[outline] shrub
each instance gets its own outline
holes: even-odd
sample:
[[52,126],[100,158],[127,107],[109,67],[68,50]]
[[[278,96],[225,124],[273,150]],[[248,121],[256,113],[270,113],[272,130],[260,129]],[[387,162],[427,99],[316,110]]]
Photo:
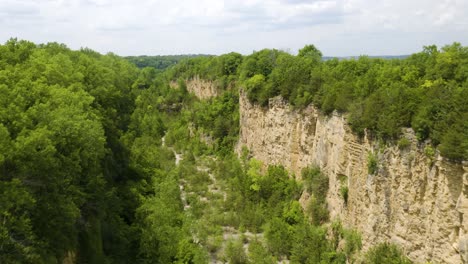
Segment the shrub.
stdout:
[[362,249],[362,241],[361,236],[359,232],[351,229],[352,230],[344,230],[344,238],[346,242],[345,246],[344,251],[347,257],[349,258],[356,252]]
[[293,239],[293,233],[289,225],[284,221],[281,218],[275,217],[266,225],[265,230],[265,236],[267,240],[268,247],[272,253],[279,257],[286,255],[289,255],[291,247],[293,244],[292,237]]
[[348,201],[349,189],[348,187],[344,185],[345,186],[341,186],[340,190],[340,194],[344,201],[344,204],[347,205]]
[[312,220],[312,224],[317,225],[317,226],[329,220],[329,213],[327,207],[327,205],[325,201],[320,201],[313,196],[310,199],[308,206],[308,210],[311,216]]
[[378,167],[377,163],[377,159],[376,155],[370,152],[369,151],[367,160],[368,164],[367,166],[368,168],[368,173],[371,174],[375,174],[377,171]]
[[329,188],[329,180],[327,176],[322,173],[318,167],[307,167],[302,170],[302,178],[304,182],[305,189],[312,194],[318,199],[323,200],[325,199]]
[[310,167],[302,169],[302,177],[306,190],[312,194],[307,208],[311,216],[313,225],[319,225],[324,222],[328,221],[329,216],[327,207],[326,198],[328,192],[329,186],[329,180],[327,176],[322,173],[319,168],[315,167]]
[[385,242],[378,245],[372,248],[367,252],[364,263],[367,264],[379,264],[383,263],[390,264],[408,264],[412,263],[402,252],[396,245],[389,243]]
[[237,241],[230,240],[227,245],[225,251],[225,256],[229,263],[236,264],[242,264],[247,263],[247,257],[243,247],[243,244],[241,240],[235,240]]
[[435,155],[435,151],[433,147],[429,145],[430,146],[426,146],[424,150],[424,152],[426,156],[427,157],[431,159],[433,159]]
[[406,137],[402,137],[398,142],[398,148],[401,150],[405,149],[409,147],[411,143]]
[[249,259],[251,263],[260,264],[272,264],[277,263],[276,258],[274,258],[262,244],[259,240],[254,240],[250,243],[249,248]]
[[260,95],[262,91],[265,84],[265,78],[266,77],[261,74],[256,74],[245,82],[245,87],[247,91],[247,95],[249,100],[252,102],[259,102],[260,100]]

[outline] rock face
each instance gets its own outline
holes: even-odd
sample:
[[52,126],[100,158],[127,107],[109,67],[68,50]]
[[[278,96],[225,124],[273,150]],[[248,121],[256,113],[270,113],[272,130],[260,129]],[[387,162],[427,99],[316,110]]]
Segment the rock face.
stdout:
[[193,77],[193,78],[186,81],[187,89],[190,92],[194,94],[200,99],[207,99],[218,95],[218,90],[215,83],[214,82],[201,79],[197,76]]
[[[411,129],[406,129],[403,135],[412,143],[402,150],[395,146],[382,146],[366,137],[361,139],[352,133],[345,116],[337,114],[327,117],[311,106],[300,111],[291,110],[288,104],[278,97],[270,99],[268,108],[264,109],[249,102],[245,94],[241,90],[240,101],[240,137],[237,147],[238,154],[245,145],[254,157],[266,164],[281,164],[294,173],[299,179],[301,169],[310,165],[319,166],[329,177],[330,189],[327,198],[331,219],[341,219],[344,225],[358,229],[362,235],[364,250],[381,242],[388,241],[393,242],[401,246],[412,260],[423,263],[428,260],[438,263],[468,263],[468,163],[459,164],[450,162],[437,155],[431,160],[424,153],[425,144],[418,143]],[[368,173],[368,158],[370,152],[377,157],[377,171],[372,175]],[[340,188],[349,188],[348,200],[346,204],[340,194]]]

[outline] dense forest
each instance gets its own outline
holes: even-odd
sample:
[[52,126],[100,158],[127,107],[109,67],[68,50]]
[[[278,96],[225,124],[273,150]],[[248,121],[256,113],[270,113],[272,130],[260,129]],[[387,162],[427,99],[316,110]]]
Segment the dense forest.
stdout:
[[159,70],[163,70],[178,63],[180,61],[186,59],[204,56],[211,56],[207,55],[197,54],[199,55],[170,55],[152,56],[148,56],[144,55],[140,56],[128,56],[123,58],[134,64],[139,68],[151,67]]
[[[367,58],[323,61],[321,52],[311,45],[304,47],[296,56],[277,50],[262,50],[245,57],[238,53],[185,59],[161,73],[151,66],[141,69],[115,54],[102,55],[88,49],[73,51],[58,43],[38,44],[12,39],[0,47],[0,263],[205,263],[217,261],[233,263],[276,263],[283,260],[299,263],[411,263],[396,245],[383,243],[363,253],[360,234],[337,221],[330,221],[325,200],[329,179],[315,166],[303,169],[301,182],[295,181],[283,167],[271,165],[264,171],[261,163],[250,156],[247,148],[239,158],[233,151],[239,132],[239,87],[245,88],[250,100],[266,107],[269,98],[280,95],[298,109],[313,103],[328,115],[334,111],[348,113],[351,127],[359,134],[370,133],[386,141],[398,140],[401,127],[413,127],[421,141],[429,139],[442,155],[457,162],[468,158],[468,78],[468,49],[456,43],[440,49],[433,45],[405,59],[391,60]],[[201,101],[188,92],[184,80],[196,76],[217,82],[221,96]],[[302,192],[310,193],[312,198],[304,211],[298,201]],[[179,79],[178,87],[172,89],[168,82]]]
[[323,61],[321,52],[312,45],[307,45],[295,56],[282,51],[265,49],[244,57],[239,54],[232,53],[214,57],[199,58],[183,61],[170,70],[170,76],[174,79],[180,78],[185,79],[198,75],[202,78],[216,81],[220,89],[225,89],[232,81],[247,91],[249,100],[266,107],[270,98],[280,95],[296,108],[303,108],[312,104],[328,115],[335,111],[348,114],[351,127],[357,134],[362,135],[367,131],[377,138],[387,141],[399,139],[402,127],[412,127],[421,141],[430,139],[432,143],[445,157],[455,161],[468,160],[468,67],[468,48],[456,43],[439,49],[434,45],[424,47],[423,51],[402,59],[386,59],[363,56],[356,59],[340,60],[336,58]]

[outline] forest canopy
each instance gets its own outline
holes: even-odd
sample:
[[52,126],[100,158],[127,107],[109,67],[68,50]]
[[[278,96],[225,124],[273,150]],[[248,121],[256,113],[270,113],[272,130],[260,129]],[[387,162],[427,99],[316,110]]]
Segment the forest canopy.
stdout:
[[430,139],[433,145],[437,146],[443,156],[455,161],[468,160],[468,48],[457,42],[440,48],[433,45],[424,47],[422,51],[400,59],[371,58],[367,56],[348,59],[322,59],[322,54],[314,45],[307,45],[295,55],[275,49],[264,49],[247,56],[231,53],[215,57],[198,58],[182,61],[167,71],[172,79],[197,76],[224,84],[218,87],[228,87],[227,83],[235,83],[247,92],[248,100],[267,108],[270,97],[281,96],[294,107],[300,109],[312,104],[320,109],[326,114],[330,114],[334,111],[347,113],[349,122],[354,132],[362,136],[366,130],[379,138],[386,140],[395,140],[399,138],[403,127],[412,127],[420,141]]
[[[346,263],[352,261],[362,246],[358,231],[344,229],[339,222],[329,223],[327,205],[328,177],[317,168],[311,166],[302,172],[303,182],[296,182],[285,168],[272,165],[263,170],[260,162],[250,157],[247,149],[239,158],[233,151],[239,136],[239,89],[245,89],[249,100],[266,108],[271,97],[281,96],[298,110],[313,104],[327,114],[346,113],[352,129],[359,135],[369,132],[383,140],[399,139],[402,127],[413,127],[420,141],[431,140],[443,156],[456,162],[468,159],[468,49],[457,43],[440,48],[429,46],[407,58],[389,60],[366,57],[324,60],[320,51],[314,45],[307,45],[295,55],[279,50],[264,49],[247,56],[234,52],[218,56],[202,56],[194,58],[176,58],[176,64],[162,71],[149,60],[148,67],[139,68],[123,58],[111,53],[103,55],[89,49],[72,50],[59,43],[35,44],[25,40],[9,39],[0,49],[0,256],[1,263],[61,263],[67,260],[83,263],[206,263],[221,249],[224,229],[259,235],[253,239],[245,237],[226,243],[223,260],[232,262],[271,263],[286,258],[293,263]],[[215,82],[222,93],[215,98],[200,100],[188,92],[185,81],[196,76]],[[383,259],[408,263],[398,247],[383,243],[368,252],[369,264]],[[312,199],[304,212],[298,200],[302,192],[310,192]],[[245,240],[250,242],[248,257],[243,250]],[[340,247],[340,240],[346,240],[346,247]]]
[[[133,83],[138,76],[138,68],[112,54],[102,55],[88,49],[72,51],[62,44],[52,43],[37,45],[31,42],[12,39],[0,46],[0,200],[0,253],[3,263],[52,263],[61,259],[73,249],[80,248],[78,259],[87,259],[89,255],[97,262],[104,260],[105,253],[115,258],[131,249],[131,241],[123,242],[132,231],[127,223],[132,219],[125,213],[132,211],[135,205],[130,201],[123,199],[127,192],[129,180],[134,174],[128,165],[128,154],[120,139],[127,127],[134,108]],[[123,248],[112,248],[118,243]],[[120,230],[120,236],[111,230]]]

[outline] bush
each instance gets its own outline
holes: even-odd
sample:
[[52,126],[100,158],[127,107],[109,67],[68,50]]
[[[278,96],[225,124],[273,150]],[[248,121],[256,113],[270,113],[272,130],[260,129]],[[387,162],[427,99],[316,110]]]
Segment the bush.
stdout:
[[329,213],[328,211],[326,202],[321,202],[317,200],[313,195],[310,199],[307,209],[311,216],[312,224],[317,225],[317,226],[329,220]]
[[435,155],[435,151],[433,147],[431,146],[426,146],[424,150],[424,152],[426,156],[427,157],[432,159],[432,157],[433,159]]
[[325,228],[320,227],[316,227],[306,224],[296,226],[295,231],[294,242],[292,246],[290,259],[292,263],[304,263],[308,264],[323,263],[345,263],[344,261],[336,262],[336,254],[335,250],[329,247],[329,242],[326,236],[327,233]]
[[249,259],[251,263],[260,264],[272,264],[277,263],[276,258],[272,256],[264,246],[263,246],[261,242],[257,240],[254,240],[250,243],[249,248]]
[[398,148],[401,150],[405,149],[409,147],[411,143],[406,137],[402,137],[398,142]]
[[355,230],[345,230],[343,231],[344,235],[344,238],[346,242],[345,246],[344,251],[347,257],[349,258],[356,252],[360,251],[362,247],[362,241],[361,236],[359,232]]
[[284,221],[281,218],[275,217],[266,225],[265,232],[265,236],[267,240],[268,247],[273,254],[279,257],[289,255],[291,248],[293,244],[293,233],[289,225]]
[[[266,77],[261,74],[256,74],[245,82],[245,87],[247,91],[248,99],[252,102],[260,102],[260,104],[264,104],[263,100],[261,100],[260,95],[261,95],[265,85],[265,78]],[[269,98],[265,98],[266,101]]]
[[377,162],[377,158],[376,155],[370,152],[369,151],[367,160],[368,164],[367,166],[368,168],[368,173],[371,174],[371,175],[376,173],[378,168]]
[[344,201],[344,203],[346,206],[348,202],[349,188],[347,186],[341,186],[340,190],[340,194]]
[[379,264],[383,263],[390,264],[410,264],[412,263],[402,252],[396,245],[385,242],[378,245],[372,248],[367,252],[364,263],[367,264]]
[[244,264],[248,262],[247,256],[244,250],[242,241],[240,240],[235,240],[237,241],[230,240],[227,245],[225,251],[225,256],[229,263],[234,264]]
[[306,190],[311,193],[311,197],[307,208],[311,216],[313,225],[319,225],[329,220],[329,215],[326,201],[326,197],[328,192],[329,186],[329,180],[327,176],[320,172],[320,169],[316,167],[310,167],[302,170],[302,177]]
[[206,251],[199,245],[196,244],[192,241],[188,239],[184,239],[179,242],[177,256],[176,254],[177,262],[175,262],[179,264],[192,263],[204,263],[208,262],[208,255]]
[[302,170],[302,178],[304,182],[304,186],[307,191],[315,196],[318,200],[325,200],[329,187],[329,180],[327,176],[322,173],[318,167],[307,167]]

